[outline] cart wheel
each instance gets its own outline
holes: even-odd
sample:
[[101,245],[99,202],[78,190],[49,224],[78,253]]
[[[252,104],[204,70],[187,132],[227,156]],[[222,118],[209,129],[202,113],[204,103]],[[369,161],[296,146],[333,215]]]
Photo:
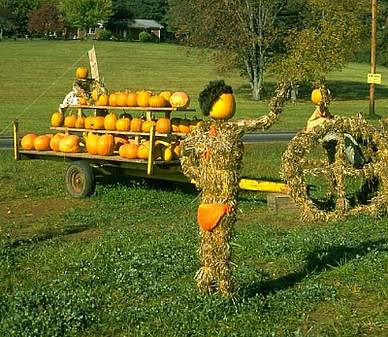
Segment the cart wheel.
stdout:
[[94,173],[91,167],[87,162],[83,161],[75,161],[70,164],[66,172],[65,179],[67,189],[70,195],[76,198],[84,198],[89,196],[93,194],[95,189],[95,178]]
[[[336,118],[313,130],[315,132],[299,132],[289,144],[282,158],[282,176],[289,188],[291,197],[302,212],[302,218],[309,221],[321,220],[326,221],[334,220],[352,215],[363,214],[377,215],[387,212],[388,184],[388,171],[386,167],[388,162],[388,146],[385,138],[362,118]],[[352,151],[357,151],[360,156],[362,163],[350,162]],[[353,148],[349,146],[351,137],[356,141],[358,146]]]

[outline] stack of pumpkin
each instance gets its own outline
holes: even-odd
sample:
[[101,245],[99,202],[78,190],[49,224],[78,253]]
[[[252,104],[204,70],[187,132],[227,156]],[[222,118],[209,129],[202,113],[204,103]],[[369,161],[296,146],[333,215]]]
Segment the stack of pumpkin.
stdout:
[[81,144],[80,138],[76,135],[66,135],[63,133],[38,135],[33,133],[29,133],[24,136],[21,141],[21,145],[24,150],[48,151],[52,150],[52,151],[68,153],[75,153],[80,152]]

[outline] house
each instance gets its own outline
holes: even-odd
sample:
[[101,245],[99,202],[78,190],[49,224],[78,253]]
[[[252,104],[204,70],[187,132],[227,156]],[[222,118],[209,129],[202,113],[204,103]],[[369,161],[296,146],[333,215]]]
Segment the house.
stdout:
[[128,32],[130,36],[133,40],[138,40],[139,38],[139,33],[143,31],[146,31],[150,33],[159,40],[160,40],[161,36],[161,31],[164,27],[160,24],[154,20],[148,19],[135,19],[129,23],[128,26]]

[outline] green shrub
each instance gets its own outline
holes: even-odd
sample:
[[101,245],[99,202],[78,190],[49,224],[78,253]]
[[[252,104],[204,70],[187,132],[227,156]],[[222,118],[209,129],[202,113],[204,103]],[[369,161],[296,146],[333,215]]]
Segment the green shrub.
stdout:
[[109,30],[101,30],[99,33],[98,40],[104,40],[102,41],[110,40],[112,35],[111,31]]
[[152,41],[152,37],[151,34],[145,31],[143,31],[139,33],[139,40],[142,42],[150,42]]

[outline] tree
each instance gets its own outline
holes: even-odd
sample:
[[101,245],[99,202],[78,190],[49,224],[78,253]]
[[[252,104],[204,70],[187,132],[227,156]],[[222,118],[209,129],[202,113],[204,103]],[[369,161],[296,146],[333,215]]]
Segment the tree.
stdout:
[[133,13],[136,18],[147,19],[153,19],[159,22],[164,24],[166,20],[166,15],[169,9],[168,0],[129,0]]
[[47,35],[51,32],[52,33],[57,33],[63,30],[64,28],[63,18],[62,18],[58,9],[55,5],[46,3],[37,9],[30,12],[28,16],[29,21],[28,22],[28,31],[32,33],[33,32],[43,33],[43,34]]
[[91,27],[95,27],[106,22],[112,13],[112,0],[61,0],[59,7],[69,25],[73,27],[78,28],[78,35],[81,29],[85,30]]
[[[271,69],[278,72],[280,77],[284,77],[289,70],[298,80],[310,75],[311,66],[307,68],[299,66],[294,72],[290,66],[295,62],[304,64],[306,59],[318,68],[317,64],[322,64],[325,71],[341,65],[352,52],[360,38],[361,22],[360,14],[365,8],[362,4],[362,0],[349,0],[343,4],[337,0],[215,0],[210,7],[207,0],[170,0],[170,11],[171,23],[176,29],[177,34],[183,42],[190,46],[214,49],[218,66],[228,69],[232,66],[238,66],[247,77],[251,86],[253,98],[260,99],[264,84],[264,74],[269,65],[274,65]],[[299,71],[305,71],[302,77]]]
[[109,19],[107,23],[107,28],[112,31],[117,30],[121,30],[125,31],[130,21],[134,18],[134,14],[131,8],[130,0],[112,0],[112,14]]
[[10,6],[10,2],[7,0],[0,0],[0,40],[2,40],[3,36],[4,30],[9,30],[14,28],[15,22],[15,18],[13,14],[12,10]]

